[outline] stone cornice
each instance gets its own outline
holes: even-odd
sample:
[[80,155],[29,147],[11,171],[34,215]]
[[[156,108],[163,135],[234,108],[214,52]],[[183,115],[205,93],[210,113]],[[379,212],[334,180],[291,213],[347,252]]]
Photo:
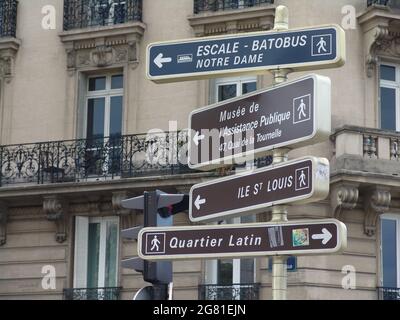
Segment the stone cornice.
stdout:
[[188,17],[189,23],[194,30],[196,36],[202,36],[220,33],[236,33],[241,31],[268,30],[273,27],[276,5],[267,5],[265,6],[259,6],[242,9],[236,9],[213,12],[206,12],[192,15]]
[[67,223],[68,207],[68,203],[62,198],[56,195],[51,195],[43,197],[43,210],[46,216],[49,221],[54,221],[56,225],[56,233],[55,238],[57,242],[62,243],[66,240],[67,236]]

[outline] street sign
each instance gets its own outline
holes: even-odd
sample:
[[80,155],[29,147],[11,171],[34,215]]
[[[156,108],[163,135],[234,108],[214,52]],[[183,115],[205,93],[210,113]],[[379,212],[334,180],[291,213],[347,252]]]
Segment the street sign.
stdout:
[[299,147],[312,144],[326,140],[331,133],[331,83],[329,78],[317,75],[311,75],[273,87],[192,111],[189,117],[189,132],[191,136],[189,140],[189,168],[207,170],[233,163],[235,159],[243,160],[266,155],[274,149],[287,146],[294,147]]
[[308,28],[294,29],[287,31],[267,31],[242,34],[237,34],[153,43],[147,47],[147,77],[154,82],[160,83],[228,76],[253,73],[263,73],[268,70],[289,68],[295,71],[310,70],[342,66],[345,61],[345,32],[339,25],[327,25]]
[[[290,256],[287,258],[286,265],[286,270],[289,272],[293,272],[297,271],[297,257],[295,256]],[[268,261],[268,269],[271,273],[272,271],[272,266],[273,262],[272,260],[274,259],[269,258]]]
[[308,203],[324,199],[329,194],[329,162],[326,158],[306,157],[303,158],[222,178],[193,185],[190,191],[189,214],[191,222],[222,220],[236,216],[254,214],[260,212],[265,212],[266,208],[275,205],[287,203]]
[[140,257],[147,260],[192,259],[250,257],[276,255],[290,255],[323,254],[337,252],[345,248],[347,243],[347,229],[343,223],[334,219],[308,220],[276,223],[272,222],[264,223],[229,225],[218,225],[154,228],[144,228],[139,234],[138,253]]

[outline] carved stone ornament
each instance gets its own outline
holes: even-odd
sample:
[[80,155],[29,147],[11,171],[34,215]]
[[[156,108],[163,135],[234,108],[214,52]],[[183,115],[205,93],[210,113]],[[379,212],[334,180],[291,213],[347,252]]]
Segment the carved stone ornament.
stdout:
[[14,72],[14,64],[16,55],[18,51],[20,44],[20,40],[13,38],[7,38],[1,39],[0,37],[0,78],[3,78],[8,83],[10,82],[13,76]]
[[0,246],[4,246],[2,245],[6,244],[6,240],[8,213],[8,209],[6,205],[4,203],[0,202]]
[[366,214],[364,222],[364,233],[369,236],[373,236],[376,232],[376,226],[379,215],[384,213],[388,211],[390,206],[391,198],[391,194],[389,190],[378,187],[371,189],[367,190],[365,194],[363,194],[365,215]]
[[332,216],[337,219],[340,220],[342,217],[343,210],[351,210],[356,207],[359,196],[359,191],[357,185],[349,184],[341,184],[334,186],[331,190],[331,200]]
[[366,68],[367,76],[371,78],[374,74],[374,71],[379,61],[379,57],[400,57],[400,49],[399,45],[400,41],[400,36],[398,24],[400,20],[400,16],[391,12],[390,8],[385,6],[371,6],[366,11],[359,15],[358,20],[364,33],[364,50],[366,62]]
[[132,68],[136,68],[139,60],[138,55],[138,48],[146,26],[140,22],[130,23],[120,24],[113,26],[105,26],[100,28],[86,29],[76,29],[72,31],[65,31],[60,34],[61,40],[64,44],[67,55],[67,68],[71,76],[75,70],[85,68],[97,68],[113,66],[121,66],[128,63]]
[[47,217],[48,221],[54,221],[56,225],[56,234],[55,238],[57,242],[62,243],[66,240],[67,236],[67,222],[68,204],[62,199],[57,196],[48,196],[43,198],[43,210]]

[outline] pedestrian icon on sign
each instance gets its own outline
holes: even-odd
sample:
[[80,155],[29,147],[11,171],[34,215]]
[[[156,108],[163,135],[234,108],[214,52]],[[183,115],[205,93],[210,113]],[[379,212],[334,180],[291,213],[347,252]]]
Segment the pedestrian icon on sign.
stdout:
[[165,252],[165,233],[147,233],[146,236],[146,248],[145,253],[148,254],[164,254]]
[[320,40],[317,45],[318,49],[318,53],[320,53],[322,52],[320,51],[327,52],[326,46],[327,44],[323,37],[321,37]]
[[306,117],[305,108],[306,108],[306,104],[304,103],[304,99],[301,99],[301,102],[297,110],[298,110],[299,114],[299,119],[305,118]]
[[297,191],[306,189],[310,187],[310,168],[308,167],[304,167],[302,168],[296,169],[295,174],[295,190]]
[[304,174],[304,170],[302,170],[300,176],[300,187],[306,186],[306,175]]
[[333,50],[332,45],[333,43],[331,34],[321,34],[323,35],[318,35],[312,36],[312,56],[320,56],[331,55]]
[[293,100],[293,124],[295,124],[310,120],[311,118],[311,94],[299,97],[298,97]]
[[160,247],[159,248],[160,242],[157,237],[157,235],[154,235],[154,237],[152,241],[151,242],[151,247],[150,251],[159,251]]

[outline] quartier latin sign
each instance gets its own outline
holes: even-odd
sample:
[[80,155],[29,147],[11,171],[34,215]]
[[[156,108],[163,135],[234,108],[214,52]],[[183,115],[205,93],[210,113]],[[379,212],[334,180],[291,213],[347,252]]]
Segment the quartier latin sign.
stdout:
[[193,169],[208,170],[218,167],[231,164],[236,160],[251,159],[267,155],[275,148],[286,147],[299,147],[326,140],[331,132],[331,84],[329,78],[313,74],[305,77],[270,88],[257,91],[237,98],[194,110],[189,116],[189,167]]
[[346,226],[340,221],[333,219],[310,220],[275,223],[271,222],[267,223],[208,226],[143,228],[139,234],[138,253],[141,258],[148,260],[186,259],[196,259],[222,257],[235,257],[297,254],[320,254],[337,252],[346,247],[347,231]]
[[337,25],[328,25],[309,28],[295,29],[288,31],[273,31],[228,35],[153,43],[147,47],[147,77],[157,83],[182,81],[241,74],[258,73],[264,73],[268,70],[283,68],[290,68],[296,71],[343,66],[345,59],[345,51],[344,30]]
[[329,160],[310,156],[294,160],[247,172],[193,185],[190,191],[189,210],[189,218],[193,222],[223,220],[229,218],[262,212],[268,207],[275,205],[287,203],[308,203],[326,198],[329,192]]

